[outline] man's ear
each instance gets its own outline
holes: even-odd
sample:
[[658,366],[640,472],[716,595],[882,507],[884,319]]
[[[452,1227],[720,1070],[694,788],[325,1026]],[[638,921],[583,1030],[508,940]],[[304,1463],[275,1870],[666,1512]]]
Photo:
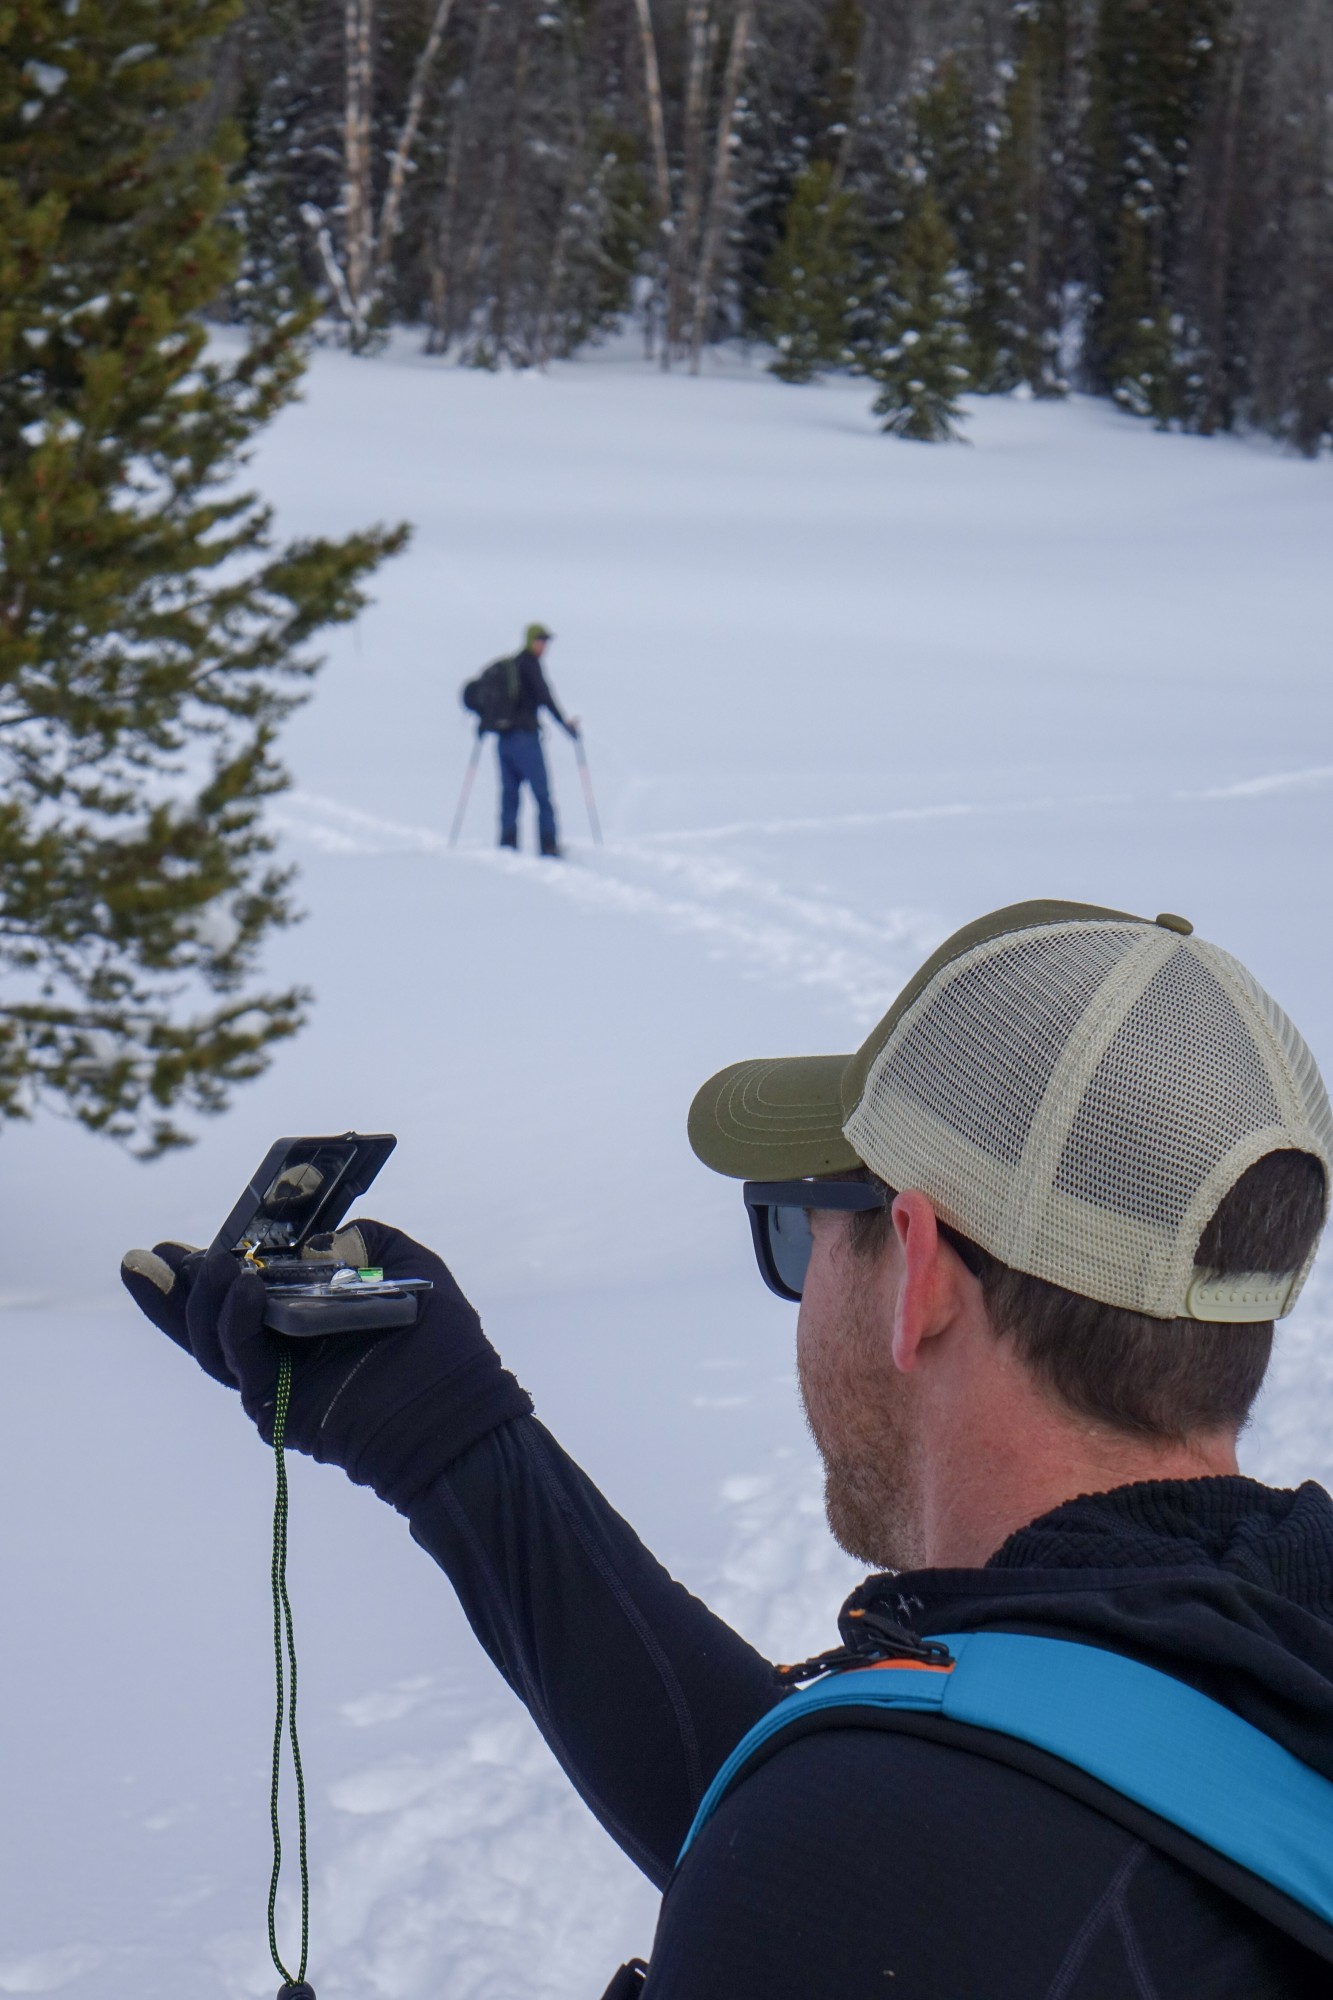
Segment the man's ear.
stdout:
[[892,1334],[893,1364],[904,1374],[917,1367],[923,1344],[954,1323],[962,1304],[958,1279],[960,1267],[941,1238],[933,1206],[925,1195],[914,1189],[897,1194],[891,1212],[898,1250],[899,1279]]

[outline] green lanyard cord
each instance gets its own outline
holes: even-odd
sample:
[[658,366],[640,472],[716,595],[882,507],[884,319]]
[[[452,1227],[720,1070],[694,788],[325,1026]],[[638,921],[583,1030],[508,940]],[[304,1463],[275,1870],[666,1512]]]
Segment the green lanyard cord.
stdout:
[[[290,1354],[284,1343],[280,1355],[273,1430],[276,1476],[271,1578],[272,1582],[276,1681],[276,1711],[272,1761],[271,1802],[273,1862],[268,1901],[268,1934],[272,1961],[283,1980],[289,1984],[304,1981],[307,1963],[309,1908],[305,1792],[296,1721],[297,1671],[292,1614],[286,1579],[288,1494],[284,1449],[285,1430],[290,1398],[292,1368]],[[282,1852],[279,1818],[280,1769],[284,1724],[284,1643],[291,1687],[287,1715],[297,1800],[301,1889],[301,1948],[299,1969],[293,1976],[284,1965],[278,1949],[275,1920]]]

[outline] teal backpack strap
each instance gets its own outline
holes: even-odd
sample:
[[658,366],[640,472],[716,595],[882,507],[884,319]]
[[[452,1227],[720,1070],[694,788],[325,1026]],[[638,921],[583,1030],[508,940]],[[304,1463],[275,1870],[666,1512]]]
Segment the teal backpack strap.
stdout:
[[[706,1793],[681,1851],[682,1859],[723,1798],[786,1736],[814,1724],[881,1720],[926,1718],[1010,1738],[1069,1765],[1276,1889],[1323,1925],[1333,1926],[1333,1784],[1260,1730],[1178,1679],[1119,1654],[1062,1640],[998,1632],[941,1636],[953,1656],[951,1665],[894,1662],[842,1672],[787,1697],[756,1724],[722,1766]],[[1303,1940],[1331,1957],[1330,1945],[1308,1935]]]

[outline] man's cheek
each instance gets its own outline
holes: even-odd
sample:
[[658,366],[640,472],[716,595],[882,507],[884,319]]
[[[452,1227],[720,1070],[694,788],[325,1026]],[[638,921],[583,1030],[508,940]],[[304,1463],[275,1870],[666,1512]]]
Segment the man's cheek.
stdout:
[[808,1296],[802,1303],[797,1326],[797,1375],[808,1423],[817,1444],[823,1450],[831,1441],[831,1431],[836,1421],[839,1398],[837,1345],[833,1330]]
[[804,1300],[798,1313],[796,1344],[796,1364],[799,1389],[807,1418],[812,1430],[818,1439],[817,1414],[822,1401],[818,1376],[818,1362],[813,1315]]
[[808,1334],[805,1329],[806,1311],[803,1303],[798,1315],[795,1350],[797,1376],[802,1396],[808,1402],[808,1385],[810,1369],[810,1350]]

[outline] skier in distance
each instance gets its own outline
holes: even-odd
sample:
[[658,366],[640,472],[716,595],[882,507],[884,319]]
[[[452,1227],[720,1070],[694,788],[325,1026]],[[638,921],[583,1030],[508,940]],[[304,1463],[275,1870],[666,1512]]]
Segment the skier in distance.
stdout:
[[[798,1375],[835,1537],[874,1571],[843,1607],[839,1647],[794,1669],[776,1666],[668,1575],[541,1423],[440,1258],[385,1224],[350,1223],[339,1240],[349,1261],[434,1280],[419,1323],[381,1338],[295,1342],[287,1441],[379,1493],[452,1582],[477,1636],[604,1827],[664,1894],[650,1963],[616,1973],[607,2000],[844,2000],[1312,2000],[1333,1988],[1333,1499],[1315,1482],[1280,1491],[1240,1475],[1235,1448],[1267,1368],[1274,1330],[1308,1274],[1327,1210],[1333,1116],[1313,1057],[1286,1015],[1240,964],[1169,914],[1152,921],[1089,905],[1032,901],[976,919],[938,948],[854,1054],[731,1063],[698,1091],[688,1121],[694,1151],[715,1172],[741,1180],[761,1275],[795,1303]],[[216,1252],[186,1285],[181,1245],[129,1253],[123,1277],[147,1316],[239,1397],[262,1437],[271,1438],[278,1361],[259,1279]],[[652,1138],[626,1131],[623,1170]],[[625,1411],[647,1449],[653,1413]],[[500,1102],[496,1118],[521,1128],[523,1105]],[[644,1231],[678,1226],[647,1204]]]
[[516,683],[510,722],[496,734],[501,791],[499,845],[515,849],[518,844],[518,815],[522,785],[529,786],[537,809],[540,852],[544,857],[559,858],[561,850],[540,731],[540,711],[546,708],[572,739],[579,737],[579,719],[565,716],[546,680],[542,659],[554,635],[540,623],[530,623],[526,629],[523,650],[515,657]]

